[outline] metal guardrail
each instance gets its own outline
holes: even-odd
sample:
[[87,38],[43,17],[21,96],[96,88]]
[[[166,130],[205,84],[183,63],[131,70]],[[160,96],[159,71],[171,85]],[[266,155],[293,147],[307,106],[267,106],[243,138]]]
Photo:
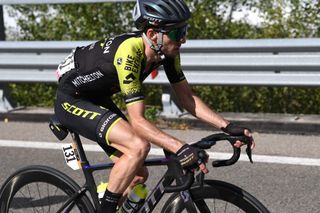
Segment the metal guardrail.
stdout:
[[[258,40],[191,40],[181,47],[181,59],[182,67],[188,79],[191,84],[234,85],[255,85],[259,86],[263,85],[278,86],[320,86],[320,39],[262,39]],[[0,82],[54,82],[56,81],[54,72],[57,66],[74,47],[79,46],[88,45],[94,41],[39,41],[37,42],[0,42]],[[167,80],[164,73],[160,72],[160,74],[155,80],[147,79],[145,83],[156,84],[166,84]]]
[[[181,65],[190,84],[212,85],[250,85],[260,86],[264,85],[271,86],[320,86],[320,39],[260,39],[256,40],[190,40],[182,46],[181,53]],[[42,82],[49,83],[56,82],[55,70],[60,61],[64,59],[71,50],[77,46],[88,45],[94,41],[38,41],[34,42],[28,41],[18,42],[0,41],[0,83],[5,84],[12,82]],[[169,83],[164,73],[160,71],[159,76],[155,79],[147,78],[145,82],[149,84],[159,84],[164,85]]]
[[0,6],[1,4],[5,5],[24,4],[64,4],[71,3],[75,4],[82,3],[96,3],[115,2],[131,2],[136,0],[0,0]]

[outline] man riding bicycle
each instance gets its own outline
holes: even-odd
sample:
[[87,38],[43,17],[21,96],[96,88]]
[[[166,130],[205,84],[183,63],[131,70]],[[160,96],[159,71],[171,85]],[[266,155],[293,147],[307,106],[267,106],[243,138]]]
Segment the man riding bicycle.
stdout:
[[[171,136],[162,131],[144,117],[145,106],[142,88],[142,83],[152,71],[162,65],[169,80],[183,108],[199,119],[232,135],[243,135],[252,136],[250,130],[245,128],[234,125],[213,111],[198,97],[192,91],[181,69],[180,60],[180,46],[186,42],[187,22],[191,15],[190,11],[183,0],[137,0],[133,13],[135,24],[139,32],[128,33],[110,38],[106,38],[88,46],[76,48],[59,66],[57,70],[59,81],[55,106],[55,112],[59,120],[64,126],[85,137],[99,143],[115,163],[109,177],[108,186],[102,204],[106,212],[115,212],[121,195],[126,195],[135,184],[145,182],[148,176],[148,172],[143,163],[150,149],[150,143],[154,144],[176,154],[183,168],[199,168],[202,172],[207,173],[206,162],[206,157],[199,157],[198,150],[190,146],[185,142]],[[110,97],[117,92],[122,92],[127,107],[128,119],[113,102]],[[243,143],[239,141],[234,145],[240,147]]]

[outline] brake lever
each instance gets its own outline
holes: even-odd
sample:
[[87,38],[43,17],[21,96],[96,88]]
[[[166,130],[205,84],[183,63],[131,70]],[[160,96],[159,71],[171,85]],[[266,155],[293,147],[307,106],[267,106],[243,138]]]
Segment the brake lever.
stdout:
[[252,156],[252,152],[251,148],[252,144],[252,140],[249,141],[251,142],[248,142],[246,150],[247,155],[251,163],[253,163]]
[[253,137],[243,136],[239,139],[239,140],[243,142],[247,145],[246,149],[246,153],[249,159],[250,163],[253,163],[252,156],[252,152],[251,148],[253,139],[251,138]]
[[252,137],[245,136],[241,136],[241,138],[237,139],[243,142],[247,145],[246,149],[246,153],[249,159],[250,163],[253,163],[252,156],[252,152],[251,148],[253,139],[252,138]]

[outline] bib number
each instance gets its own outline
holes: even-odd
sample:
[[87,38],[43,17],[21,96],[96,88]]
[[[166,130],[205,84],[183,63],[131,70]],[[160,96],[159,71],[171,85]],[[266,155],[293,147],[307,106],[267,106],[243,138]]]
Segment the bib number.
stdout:
[[66,73],[75,68],[74,56],[75,50],[73,50],[65,59],[62,63],[60,63],[56,71],[57,78],[58,80]]
[[67,144],[62,146],[63,154],[67,165],[74,170],[78,170],[82,167],[81,166],[79,157],[78,152],[74,145],[71,143],[72,144]]

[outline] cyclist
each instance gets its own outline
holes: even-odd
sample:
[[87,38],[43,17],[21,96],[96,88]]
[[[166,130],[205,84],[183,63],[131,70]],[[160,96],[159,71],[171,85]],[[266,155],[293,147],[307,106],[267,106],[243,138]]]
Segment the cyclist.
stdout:
[[[138,32],[128,33],[111,38],[106,38],[88,46],[78,47],[58,66],[57,73],[59,81],[55,106],[55,113],[62,124],[85,137],[98,142],[115,163],[109,177],[109,183],[102,204],[106,212],[115,212],[120,197],[125,194],[137,183],[146,181],[148,174],[147,169],[142,166],[150,148],[150,143],[154,144],[176,154],[183,168],[198,168],[204,172],[209,172],[205,166],[206,156],[199,157],[199,152],[184,142],[165,133],[144,118],[145,103],[141,85],[144,79],[154,70],[162,64],[166,74],[183,107],[194,116],[203,121],[232,135],[245,135],[252,137],[249,129],[234,125],[210,109],[202,100],[192,93],[191,89],[180,67],[180,46],[186,42],[187,22],[191,15],[190,11],[183,0],[137,0],[133,15]],[[128,119],[111,100],[110,96],[118,92],[122,92],[127,107]],[[241,146],[242,142],[238,141],[235,146]]]

